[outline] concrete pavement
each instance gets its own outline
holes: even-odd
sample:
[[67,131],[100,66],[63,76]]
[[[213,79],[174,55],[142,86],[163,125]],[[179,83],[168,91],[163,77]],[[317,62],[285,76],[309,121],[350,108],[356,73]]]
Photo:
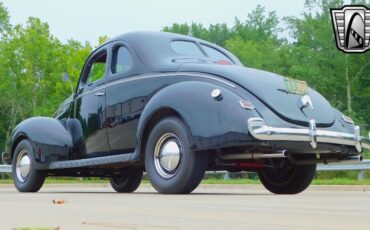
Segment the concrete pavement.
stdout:
[[[116,194],[108,185],[46,185],[39,193],[29,194],[18,193],[13,186],[0,186],[0,229],[3,230],[24,227],[41,227],[67,229],[208,229],[351,229],[370,229],[370,194],[367,187],[355,187],[347,186],[347,189],[337,189],[333,187],[326,187],[314,186],[300,195],[275,195],[271,194],[259,185],[245,186],[220,185],[212,186],[202,186],[189,195],[162,195],[157,193],[148,185],[141,186],[138,191],[132,194]],[[64,200],[65,204],[53,204],[52,200]]]

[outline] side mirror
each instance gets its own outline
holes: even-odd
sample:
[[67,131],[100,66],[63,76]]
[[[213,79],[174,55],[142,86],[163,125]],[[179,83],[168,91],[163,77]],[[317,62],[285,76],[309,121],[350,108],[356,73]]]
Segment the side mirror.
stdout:
[[69,81],[69,77],[68,73],[63,73],[62,78],[63,81],[65,82]]
[[68,73],[64,73],[63,72],[62,77],[63,82],[69,82],[71,90],[71,94],[73,95],[74,93],[74,89],[71,81],[70,81]]

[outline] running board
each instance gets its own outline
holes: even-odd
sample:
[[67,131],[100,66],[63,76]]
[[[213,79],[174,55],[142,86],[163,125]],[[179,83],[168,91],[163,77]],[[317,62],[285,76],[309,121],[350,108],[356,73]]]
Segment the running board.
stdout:
[[132,153],[128,153],[126,154],[122,154],[110,156],[100,157],[91,158],[87,159],[71,160],[61,161],[51,162],[49,165],[49,169],[52,170],[60,169],[77,168],[95,166],[108,165],[112,164],[123,163],[132,161],[131,159]]

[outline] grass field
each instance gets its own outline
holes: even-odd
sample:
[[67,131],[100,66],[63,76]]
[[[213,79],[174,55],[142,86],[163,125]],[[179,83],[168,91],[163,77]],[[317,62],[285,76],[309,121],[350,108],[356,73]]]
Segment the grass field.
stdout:
[[[313,180],[312,184],[315,185],[370,185],[370,179],[361,180],[357,180],[346,178],[337,178],[333,179],[317,179]],[[73,178],[47,178],[46,184],[70,184],[93,183],[100,183],[104,184],[109,183],[109,180],[105,179],[89,178],[85,179]],[[260,181],[257,179],[246,179],[242,178],[232,179],[226,179],[208,178],[202,180],[201,184],[256,184],[260,184]],[[11,184],[13,183],[11,179],[0,179],[0,184]],[[142,183],[149,183],[148,179],[144,179]]]

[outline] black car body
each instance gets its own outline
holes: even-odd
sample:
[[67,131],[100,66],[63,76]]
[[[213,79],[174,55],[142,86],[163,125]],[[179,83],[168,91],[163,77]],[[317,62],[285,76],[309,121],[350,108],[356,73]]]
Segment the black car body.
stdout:
[[[39,186],[23,187],[33,178],[32,173],[37,172],[35,178],[43,178],[47,175],[62,176],[95,176],[117,178],[111,181],[117,191],[127,192],[135,190],[140,182],[142,173],[145,169],[153,185],[158,191],[166,193],[186,193],[194,189],[199,183],[205,170],[258,171],[262,182],[271,191],[277,193],[296,193],[305,189],[311,181],[318,162],[360,161],[363,148],[370,148],[369,139],[361,137],[359,127],[354,125],[353,121],[331,106],[325,98],[302,82],[271,73],[244,67],[236,57],[226,50],[202,40],[170,33],[134,32],[110,40],[92,52],[85,64],[75,93],[61,105],[53,118],[36,117],[25,120],[16,127],[13,133],[10,157],[13,161],[13,172],[17,188],[21,191],[37,191]],[[19,156],[19,144],[26,139],[26,154]],[[150,135],[157,132],[163,133],[156,138]],[[181,173],[185,170],[197,172],[193,174]],[[129,188],[122,186],[123,182],[130,184]]]

